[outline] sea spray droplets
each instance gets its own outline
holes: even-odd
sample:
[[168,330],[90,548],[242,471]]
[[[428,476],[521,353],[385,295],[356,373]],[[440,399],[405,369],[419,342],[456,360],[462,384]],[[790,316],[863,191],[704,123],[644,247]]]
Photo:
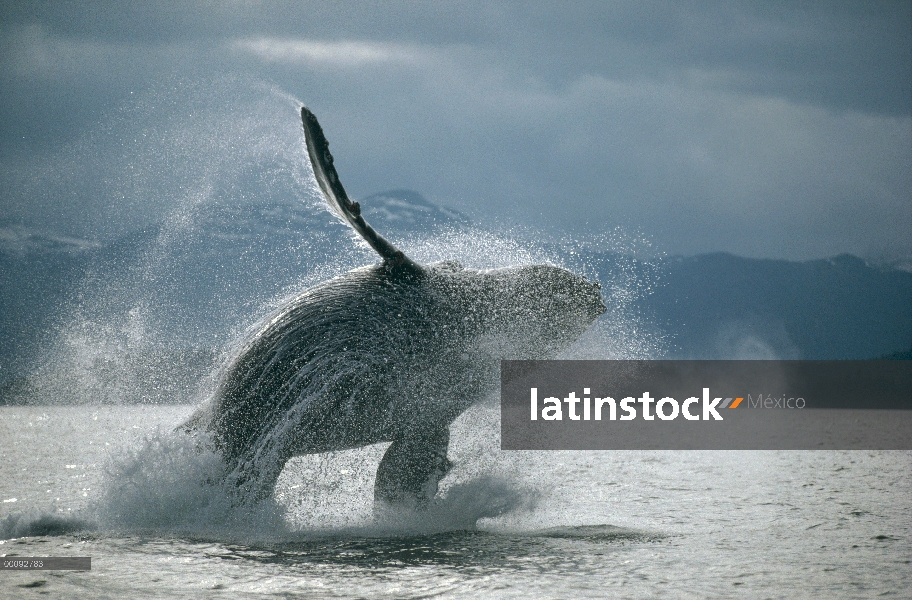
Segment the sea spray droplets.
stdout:
[[105,529],[133,531],[140,530],[205,533],[231,532],[240,535],[250,531],[276,529],[278,525],[273,503],[265,503],[261,506],[231,507],[225,490],[215,484],[223,468],[219,457],[204,447],[202,438],[193,438],[177,433],[158,433],[145,439],[143,443],[112,459],[106,469],[102,497],[93,509],[99,522]]
[[[112,116],[93,136],[130,132],[114,157],[98,153],[92,137],[70,149],[72,166],[62,176],[70,193],[78,193],[86,180],[96,181],[99,188],[86,195],[99,205],[93,213],[106,215],[101,230],[93,229],[93,235],[105,239],[78,288],[57,308],[56,332],[49,332],[37,362],[21,387],[24,399],[40,404],[75,403],[187,402],[197,394],[196,382],[210,370],[238,323],[248,323],[263,303],[307,273],[334,240],[321,239],[313,224],[321,218],[308,168],[301,159],[301,136],[295,120],[296,102],[261,82],[232,81],[183,83],[174,89],[148,92],[137,104]],[[130,125],[141,114],[145,129]],[[161,111],[163,102],[181,110]],[[230,89],[232,102],[223,101]]]

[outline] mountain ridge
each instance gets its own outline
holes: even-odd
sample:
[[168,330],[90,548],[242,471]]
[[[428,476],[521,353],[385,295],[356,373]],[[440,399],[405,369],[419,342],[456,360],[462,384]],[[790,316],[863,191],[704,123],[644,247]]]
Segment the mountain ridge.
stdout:
[[[333,257],[325,249],[370,254],[350,244],[351,232],[326,211],[297,202],[274,201],[258,204],[209,206],[182,229],[168,232],[163,225],[144,227],[108,242],[78,238],[10,222],[0,222],[0,338],[0,383],[26,375],[45,352],[48,341],[73,313],[97,328],[109,327],[122,340],[112,347],[129,347],[130,328],[141,322],[146,332],[157,331],[161,357],[182,355],[180,348],[210,348],[198,356],[214,356],[236,333],[233,328],[302,280],[303,276]],[[579,249],[574,260],[595,265],[588,274],[601,280],[607,293],[613,281],[656,282],[634,298],[630,307],[671,341],[664,358],[758,358],[855,359],[900,356],[912,349],[912,273],[845,254],[807,261],[746,258],[723,252],[644,260],[606,251]],[[430,203],[417,192],[400,189],[373,194],[360,200],[365,217],[380,231],[396,234],[437,235],[442,229],[470,229],[472,221],[462,213]]]

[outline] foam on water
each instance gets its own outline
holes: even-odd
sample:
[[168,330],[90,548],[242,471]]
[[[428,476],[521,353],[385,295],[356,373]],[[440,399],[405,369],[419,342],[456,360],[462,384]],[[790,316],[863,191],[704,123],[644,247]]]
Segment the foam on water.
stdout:
[[103,469],[98,493],[78,511],[62,514],[51,508],[29,507],[0,521],[0,539],[91,531],[105,536],[164,535],[249,543],[320,537],[381,537],[425,534],[477,528],[497,529],[500,517],[532,511],[543,489],[514,477],[511,462],[497,458],[496,413],[491,405],[472,408],[453,425],[452,472],[443,480],[438,498],[428,510],[421,512],[387,510],[376,514],[373,510],[373,476],[387,443],[352,450],[298,457],[290,460],[277,485],[274,497],[255,504],[236,504],[231,501],[235,496],[219,482],[224,468],[220,456],[201,447],[199,438],[192,438],[179,431],[157,431],[138,440],[134,445],[111,453]]

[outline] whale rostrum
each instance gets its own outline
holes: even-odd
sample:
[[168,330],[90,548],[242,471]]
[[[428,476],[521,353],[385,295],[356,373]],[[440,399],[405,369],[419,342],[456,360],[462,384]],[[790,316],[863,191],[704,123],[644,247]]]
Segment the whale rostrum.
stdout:
[[569,346],[605,311],[599,284],[552,265],[535,265],[486,270],[469,269],[452,260],[421,266],[374,230],[362,217],[359,205],[349,199],[336,172],[326,138],[314,114],[304,106],[301,110],[307,150],[316,180],[332,212],[351,227],[381,256],[381,263],[359,268],[305,290],[267,318],[256,333],[246,340],[222,372],[213,397],[183,426],[186,431],[207,431],[225,463],[225,478],[243,499],[261,499],[269,495],[286,461],[293,456],[354,448],[382,442],[391,442],[378,467],[374,490],[375,505],[419,508],[431,502],[451,465],[447,457],[450,424],[471,405],[498,389],[500,359],[547,359]]

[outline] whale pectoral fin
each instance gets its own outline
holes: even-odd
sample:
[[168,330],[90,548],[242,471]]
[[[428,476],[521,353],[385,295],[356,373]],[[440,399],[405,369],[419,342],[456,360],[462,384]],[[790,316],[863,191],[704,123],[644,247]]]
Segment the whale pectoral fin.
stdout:
[[393,507],[413,510],[427,508],[437,493],[439,481],[450,471],[451,463],[447,458],[449,431],[447,426],[434,431],[395,441],[387,450],[378,466],[374,490],[375,509],[386,507]]
[[333,158],[329,150],[329,144],[314,114],[307,107],[301,107],[301,113],[308,153],[316,180],[332,212],[347,223],[391,266],[405,266],[418,267],[404,253],[374,230],[363,218],[359,204],[349,199],[333,165]]

